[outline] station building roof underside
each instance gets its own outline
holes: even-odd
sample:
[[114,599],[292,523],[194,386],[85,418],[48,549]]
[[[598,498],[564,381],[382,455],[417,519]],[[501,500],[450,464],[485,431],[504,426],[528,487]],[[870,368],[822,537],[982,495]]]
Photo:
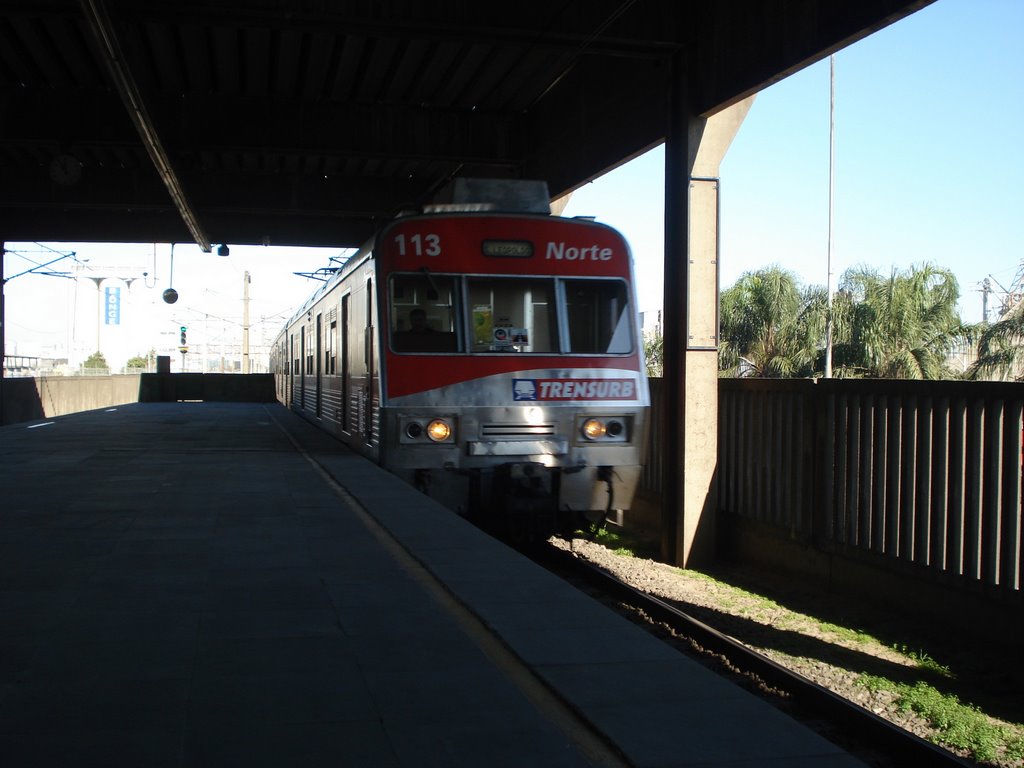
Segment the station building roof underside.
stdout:
[[407,0],[169,0],[155,4],[124,0],[2,0],[0,18],[0,241],[187,242],[353,247],[401,211],[418,208],[454,177],[543,179],[559,198],[666,139],[670,79],[681,71],[690,114],[706,117],[928,4],[931,0],[762,0],[684,3],[673,0],[537,0],[444,3]]

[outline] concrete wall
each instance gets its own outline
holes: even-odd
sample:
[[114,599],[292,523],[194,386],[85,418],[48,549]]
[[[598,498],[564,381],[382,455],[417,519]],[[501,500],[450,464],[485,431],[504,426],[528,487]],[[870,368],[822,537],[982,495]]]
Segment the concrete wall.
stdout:
[[272,374],[136,374],[122,376],[5,378],[2,383],[2,408],[0,424],[13,424],[137,402],[161,402],[183,400],[253,402],[274,402],[276,398]]
[[4,378],[2,385],[2,425],[36,420],[129,403],[138,402],[140,374],[119,376]]
[[159,374],[142,374],[138,395],[139,402],[170,402],[182,400],[197,401],[248,402],[276,402],[276,394],[273,374],[205,374],[195,373]]
[[908,563],[871,553],[848,550],[836,552],[794,539],[775,526],[730,515],[719,515],[719,557],[739,563],[755,564],[798,580],[809,589],[816,589],[844,598],[866,601],[930,624],[938,631],[974,636],[981,635],[991,642],[1018,647],[1024,634],[1024,599],[1019,592],[1010,593],[946,574],[928,574]]

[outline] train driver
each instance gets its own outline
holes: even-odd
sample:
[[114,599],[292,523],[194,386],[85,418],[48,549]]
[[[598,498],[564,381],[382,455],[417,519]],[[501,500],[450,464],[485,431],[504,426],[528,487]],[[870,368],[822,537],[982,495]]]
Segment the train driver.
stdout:
[[456,341],[454,332],[439,331],[429,326],[425,310],[417,307],[412,309],[409,314],[409,329],[405,331],[396,333],[394,338],[396,351],[403,352],[456,352]]
[[414,334],[426,334],[435,333],[434,329],[429,327],[425,311],[421,308],[413,308],[409,314],[410,328],[409,333]]

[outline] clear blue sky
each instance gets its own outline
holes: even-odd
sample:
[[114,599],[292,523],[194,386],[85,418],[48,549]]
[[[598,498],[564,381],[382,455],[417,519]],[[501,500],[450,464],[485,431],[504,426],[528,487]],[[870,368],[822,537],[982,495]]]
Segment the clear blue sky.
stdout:
[[[835,192],[832,264],[836,282],[849,266],[865,264],[885,273],[927,261],[954,271],[960,285],[962,318],[970,323],[981,320],[980,282],[989,274],[1010,290],[1024,255],[1024,0],[938,0],[932,5],[838,52],[835,57]],[[795,273],[803,285],[827,283],[830,64],[826,58],[759,93],[721,166],[720,285],[726,289],[742,274],[774,263]],[[564,215],[594,215],[624,232],[633,248],[641,291],[641,310],[660,309],[663,217],[663,153],[659,147],[576,192]]]
[[[938,0],[934,4],[835,54],[835,186],[833,268],[836,281],[852,265],[866,264],[884,273],[928,261],[954,271],[960,284],[962,317],[969,322],[981,320],[981,281],[989,275],[1010,290],[1024,259],[1024,0]],[[720,284],[725,289],[743,273],[775,263],[794,272],[803,284],[826,284],[829,146],[829,66],[826,59],[759,93],[721,166]],[[285,317],[316,285],[291,273],[316,269],[339,251],[234,246],[228,259],[201,253],[195,246],[176,246],[174,286],[182,297],[171,307],[158,298],[169,283],[169,246],[137,245],[64,245],[97,266],[126,265],[127,271],[150,272],[149,283],[134,282],[121,328],[102,328],[104,352],[114,364],[161,344],[177,347],[174,332],[181,323],[190,326],[190,344],[217,344],[240,336],[243,272],[250,271],[252,342],[275,335]],[[630,242],[636,261],[642,311],[658,311],[662,302],[663,152],[657,148],[575,192],[564,215],[591,215],[621,230]],[[6,284],[8,354],[46,354],[77,345],[80,355],[95,347],[97,292],[91,283],[25,275]],[[7,255],[5,270],[8,277],[32,266],[16,255]],[[35,247],[9,242],[8,248]]]

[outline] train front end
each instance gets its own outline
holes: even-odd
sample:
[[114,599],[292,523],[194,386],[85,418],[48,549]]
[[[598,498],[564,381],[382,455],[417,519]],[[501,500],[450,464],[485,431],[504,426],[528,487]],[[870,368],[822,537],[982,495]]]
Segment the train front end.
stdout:
[[628,245],[616,230],[590,221],[538,215],[440,213],[399,218],[377,238],[380,302],[387,330],[382,336],[382,464],[410,483],[489,530],[513,538],[535,537],[620,517],[630,506],[641,474],[649,402]]

